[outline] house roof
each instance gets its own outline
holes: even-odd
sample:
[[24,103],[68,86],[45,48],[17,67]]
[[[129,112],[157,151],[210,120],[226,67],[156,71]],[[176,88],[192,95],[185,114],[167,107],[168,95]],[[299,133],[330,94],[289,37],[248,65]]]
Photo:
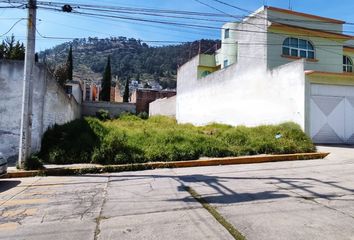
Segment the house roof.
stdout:
[[346,40],[354,39],[354,36],[338,33],[337,33],[316,29],[301,27],[287,24],[279,23],[272,22],[270,27],[271,29],[280,30],[290,31],[294,33],[301,33],[306,34],[317,37],[323,37],[339,39]]
[[314,19],[321,21],[324,21],[328,23],[343,24],[345,23],[345,21],[329,18],[319,16],[305,13],[298,12],[290,10],[284,9],[268,6],[265,8],[272,11],[274,11],[289,14],[304,17]]
[[343,47],[344,51],[351,52],[353,52],[354,54],[354,47],[345,46]]
[[320,71],[310,70],[306,70],[305,73],[305,75],[312,75],[327,76],[342,77],[354,79],[354,77],[353,73],[343,72],[344,73],[328,72]]

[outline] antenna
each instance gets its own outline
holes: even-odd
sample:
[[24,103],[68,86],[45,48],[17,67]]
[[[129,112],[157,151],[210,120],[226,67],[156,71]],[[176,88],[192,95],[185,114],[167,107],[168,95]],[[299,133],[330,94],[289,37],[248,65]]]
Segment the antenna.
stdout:
[[289,4],[288,9],[291,10],[292,10],[291,1],[292,0],[289,0]]

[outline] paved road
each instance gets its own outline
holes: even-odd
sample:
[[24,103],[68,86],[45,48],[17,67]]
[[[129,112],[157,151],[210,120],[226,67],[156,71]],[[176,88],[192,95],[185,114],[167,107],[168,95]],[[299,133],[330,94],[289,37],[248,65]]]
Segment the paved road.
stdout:
[[163,169],[148,171],[74,177],[43,177],[16,179],[0,179],[0,239],[52,239],[84,239],[155,239],[233,239],[229,233],[196,201],[184,190],[183,186],[191,186],[221,213],[227,220],[250,240],[263,239],[280,240],[319,239],[354,240],[354,148],[320,147],[320,150],[331,151],[331,155],[325,160],[304,161],[178,169]]

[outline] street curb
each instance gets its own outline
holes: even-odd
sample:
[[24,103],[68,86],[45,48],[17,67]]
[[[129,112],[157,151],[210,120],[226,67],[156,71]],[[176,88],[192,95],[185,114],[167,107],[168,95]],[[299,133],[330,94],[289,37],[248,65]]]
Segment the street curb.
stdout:
[[117,172],[134,171],[163,168],[177,168],[192,167],[207,166],[228,165],[245,164],[260,163],[284,161],[312,160],[317,159],[323,159],[331,153],[323,153],[311,153],[291,154],[271,155],[249,156],[236,157],[216,158],[197,160],[166,162],[153,162],[132,164],[116,165],[95,166],[89,167],[56,168],[50,168],[41,170],[8,172],[3,178],[19,178],[39,176],[55,176],[78,175],[87,174]]

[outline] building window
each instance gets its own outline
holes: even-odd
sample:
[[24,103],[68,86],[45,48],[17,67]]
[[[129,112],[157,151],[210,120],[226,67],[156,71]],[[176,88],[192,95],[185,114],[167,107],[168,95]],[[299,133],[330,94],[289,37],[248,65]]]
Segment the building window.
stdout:
[[86,87],[85,99],[86,101],[90,101],[90,96],[91,90],[89,86]]
[[349,59],[351,58],[347,56],[343,56],[343,72],[353,72],[353,63],[351,59]]
[[225,40],[226,39],[230,37],[230,29],[225,29],[224,36]]
[[225,69],[228,65],[228,60],[224,60],[224,67]]
[[65,90],[66,94],[72,94],[72,86],[68,85],[66,87],[65,85]]
[[205,77],[211,73],[210,71],[206,70],[205,72],[204,70],[201,74],[201,77]]
[[314,59],[315,58],[315,54],[314,47],[310,41],[302,39],[294,38],[286,38],[283,43],[282,50],[282,54],[285,56],[290,56],[304,58],[310,59]]

